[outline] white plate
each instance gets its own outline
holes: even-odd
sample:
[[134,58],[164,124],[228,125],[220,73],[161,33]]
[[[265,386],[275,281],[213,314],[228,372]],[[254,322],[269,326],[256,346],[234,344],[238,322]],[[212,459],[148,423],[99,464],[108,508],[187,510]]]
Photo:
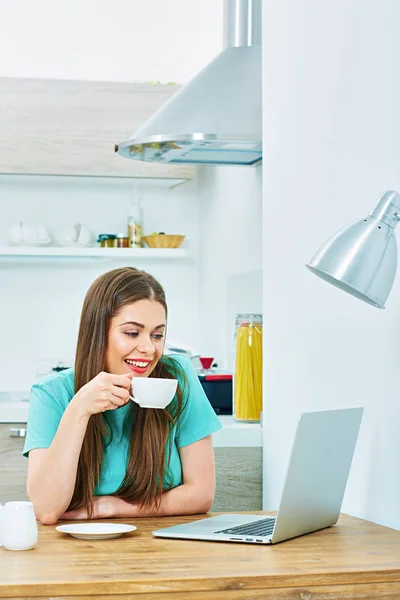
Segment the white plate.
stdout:
[[80,523],[78,524],[62,525],[55,528],[58,531],[69,534],[78,539],[89,539],[94,540],[99,539],[110,539],[120,537],[123,533],[131,532],[137,529],[135,526],[125,524],[107,523]]

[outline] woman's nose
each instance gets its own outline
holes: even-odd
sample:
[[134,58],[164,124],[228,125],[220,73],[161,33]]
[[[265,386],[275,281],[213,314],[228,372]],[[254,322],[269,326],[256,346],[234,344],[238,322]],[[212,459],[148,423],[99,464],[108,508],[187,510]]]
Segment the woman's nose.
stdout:
[[137,346],[138,350],[143,353],[150,354],[154,352],[155,347],[150,337],[147,338],[143,337],[140,341],[140,342]]

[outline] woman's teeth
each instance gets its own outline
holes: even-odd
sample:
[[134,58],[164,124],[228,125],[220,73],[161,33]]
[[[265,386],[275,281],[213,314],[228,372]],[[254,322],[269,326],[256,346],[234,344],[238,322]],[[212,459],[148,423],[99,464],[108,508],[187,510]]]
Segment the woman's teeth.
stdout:
[[149,362],[150,361],[145,362],[139,361],[134,361],[126,359],[124,361],[130,365],[135,366],[140,368],[144,368],[148,366]]

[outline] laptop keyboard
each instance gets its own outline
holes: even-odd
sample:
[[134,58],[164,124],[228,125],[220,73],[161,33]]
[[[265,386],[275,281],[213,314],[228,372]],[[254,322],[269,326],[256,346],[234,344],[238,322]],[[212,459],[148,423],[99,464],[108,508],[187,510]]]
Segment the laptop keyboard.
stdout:
[[270,536],[272,534],[275,523],[276,518],[265,518],[267,519],[260,520],[243,525],[236,526],[232,528],[225,529],[213,532],[215,534],[223,533],[224,534],[249,535],[253,536],[264,537]]

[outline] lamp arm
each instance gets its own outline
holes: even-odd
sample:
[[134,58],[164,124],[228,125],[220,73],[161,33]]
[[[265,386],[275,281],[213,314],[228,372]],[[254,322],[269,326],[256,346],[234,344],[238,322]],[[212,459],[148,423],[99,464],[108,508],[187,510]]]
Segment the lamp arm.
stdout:
[[400,194],[395,191],[385,191],[378,199],[375,205],[368,215],[383,222],[394,229],[400,220]]

